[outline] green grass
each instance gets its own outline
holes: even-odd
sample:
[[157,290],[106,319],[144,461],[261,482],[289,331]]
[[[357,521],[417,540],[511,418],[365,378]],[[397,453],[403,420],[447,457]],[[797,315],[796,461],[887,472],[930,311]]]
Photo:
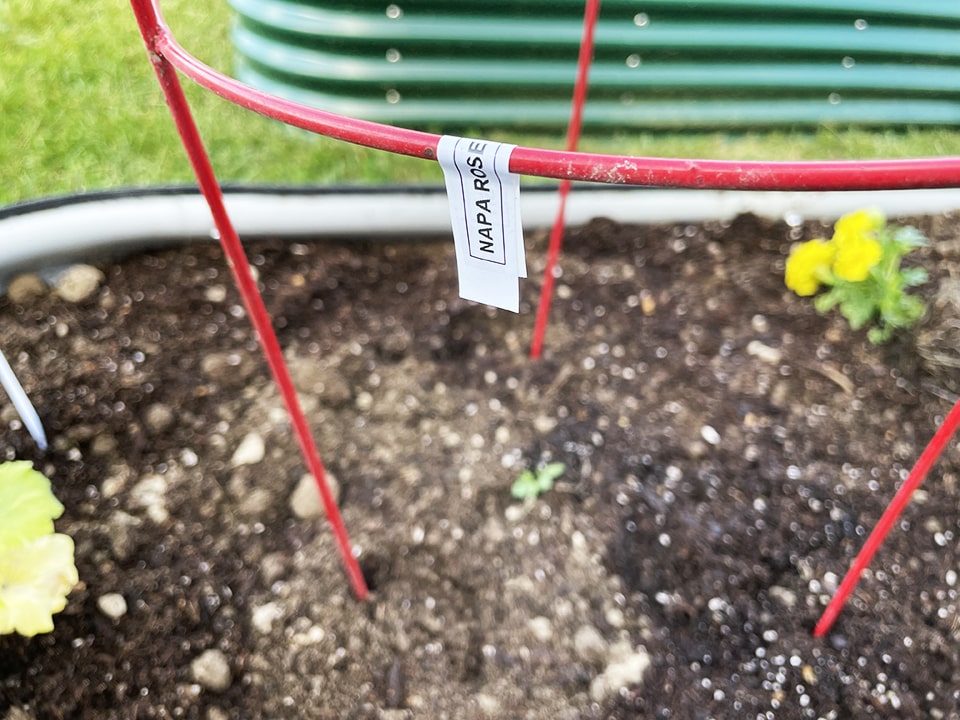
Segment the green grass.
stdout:
[[[0,0],[0,46],[4,63],[0,78],[0,204],[77,191],[188,182],[193,178],[142,45],[128,2],[80,3],[70,0]],[[271,183],[322,184],[441,183],[441,173],[434,163],[392,155],[304,134],[237,108],[185,82],[187,93],[220,180]],[[616,133],[585,137],[580,148],[589,151],[640,155],[781,160],[888,157],[960,154],[960,133],[941,129],[879,132],[824,129],[814,133],[706,134]],[[180,43],[207,63],[229,70],[232,51],[228,38],[230,11],[223,0],[164,0],[163,10]],[[531,146],[562,148],[563,136],[492,132],[487,136]]]

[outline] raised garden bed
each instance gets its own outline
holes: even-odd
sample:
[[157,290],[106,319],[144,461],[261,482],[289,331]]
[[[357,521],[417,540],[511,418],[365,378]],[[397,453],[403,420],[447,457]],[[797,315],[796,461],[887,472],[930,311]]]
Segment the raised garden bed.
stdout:
[[[932,324],[877,350],[835,317],[821,317],[782,284],[783,261],[792,241],[829,233],[819,222],[797,227],[745,217],[701,225],[623,226],[601,219],[569,232],[544,359],[531,363],[527,351],[538,280],[525,281],[522,314],[501,313],[457,300],[453,248],[445,244],[356,244],[262,241],[248,248],[324,459],[340,485],[340,503],[373,595],[367,604],[352,600],[333,542],[296,489],[305,470],[219,250],[211,245],[163,250],[104,265],[105,282],[87,299],[68,302],[47,291],[0,301],[4,349],[44,416],[53,449],[39,457],[8,406],[2,408],[8,457],[35,457],[67,508],[57,528],[75,536],[81,582],[50,636],[0,638],[0,704],[33,718],[418,717],[644,718],[689,717],[950,717],[960,699],[957,617],[958,451],[951,447],[886,544],[828,638],[815,641],[810,633],[837,581],[950,404],[954,371],[922,357],[950,357],[949,337]],[[913,221],[932,241],[918,258],[932,273],[926,296],[957,271],[959,220],[947,214]],[[509,486],[521,469],[549,459],[569,466],[556,487],[528,508],[510,499]],[[543,237],[535,237],[530,258],[542,258]]]

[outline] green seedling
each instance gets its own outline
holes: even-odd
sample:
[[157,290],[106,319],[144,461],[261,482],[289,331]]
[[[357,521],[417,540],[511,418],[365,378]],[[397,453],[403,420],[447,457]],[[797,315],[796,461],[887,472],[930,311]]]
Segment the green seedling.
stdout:
[[542,493],[552,489],[555,481],[565,472],[566,468],[565,464],[560,462],[553,462],[539,468],[535,471],[524,470],[514,482],[511,488],[511,494],[515,499],[524,500],[537,497]]

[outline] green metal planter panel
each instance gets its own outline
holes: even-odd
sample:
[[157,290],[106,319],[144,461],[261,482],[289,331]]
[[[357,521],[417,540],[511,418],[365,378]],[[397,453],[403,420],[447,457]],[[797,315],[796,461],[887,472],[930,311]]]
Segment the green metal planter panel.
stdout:
[[[953,0],[799,0],[777,3],[761,0],[637,1],[605,0],[596,31],[596,48],[584,118],[587,127],[675,128],[729,128],[797,126],[827,123],[870,125],[960,125],[960,3]],[[583,0],[488,0],[466,3],[431,0],[391,4],[358,0],[230,0],[238,18],[233,31],[238,79],[272,93],[341,114],[415,127],[561,126],[567,122],[582,28]]]

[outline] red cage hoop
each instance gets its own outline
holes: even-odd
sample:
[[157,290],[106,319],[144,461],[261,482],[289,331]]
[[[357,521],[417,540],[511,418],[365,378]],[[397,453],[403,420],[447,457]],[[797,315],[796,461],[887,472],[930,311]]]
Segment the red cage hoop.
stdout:
[[[375,149],[436,161],[440,136],[342,116],[275,97],[252,88],[210,68],[180,47],[160,14],[159,0],[131,0],[148,53],[203,193],[211,210],[221,241],[273,374],[289,411],[303,456],[316,481],[353,590],[361,600],[369,593],[337,507],[326,482],[323,467],[261,297],[249,271],[245,254],[225,209],[222,195],[179,82],[176,70],[226,100],[273,119],[335,139]],[[807,162],[750,162],[637,157],[573,152],[574,138],[566,152],[516,146],[509,164],[513,173],[548,178],[653,187],[740,190],[800,191],[920,189],[960,187],[960,157],[857,161]],[[959,400],[924,453],[851,568],[816,628],[817,636],[826,633],[863,570],[915,490],[960,423]],[[587,22],[597,6],[596,0],[588,0]]]

